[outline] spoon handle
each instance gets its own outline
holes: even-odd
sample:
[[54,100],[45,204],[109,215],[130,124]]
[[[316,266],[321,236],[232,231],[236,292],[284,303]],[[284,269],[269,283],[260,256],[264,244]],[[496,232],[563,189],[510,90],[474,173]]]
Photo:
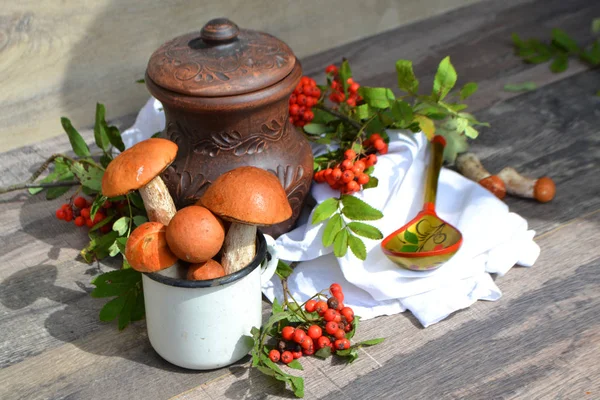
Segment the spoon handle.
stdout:
[[443,161],[443,153],[446,143],[445,139],[441,135],[436,135],[431,141],[431,157],[426,176],[424,202],[423,210],[435,211],[435,205],[439,175]]

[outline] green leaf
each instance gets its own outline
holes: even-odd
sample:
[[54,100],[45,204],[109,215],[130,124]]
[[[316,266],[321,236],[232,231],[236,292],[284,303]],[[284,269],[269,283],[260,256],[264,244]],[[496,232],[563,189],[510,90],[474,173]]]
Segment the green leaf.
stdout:
[[48,200],[52,200],[57,198],[68,192],[72,187],[70,186],[66,186],[62,187],[56,187],[48,188],[47,192],[46,193],[46,199]]
[[137,286],[139,284],[141,284],[141,273],[132,269],[120,269],[101,274],[93,279],[91,283],[96,286],[91,293],[91,296],[97,298],[118,296]]
[[456,82],[457,78],[457,74],[455,70],[450,61],[450,57],[446,56],[440,63],[434,79],[433,88],[433,94],[434,98],[438,101],[443,100],[450,91],[454,86]]
[[295,396],[300,398],[304,397],[304,382],[303,378],[299,377],[291,376],[290,381]]
[[580,54],[580,58],[584,61],[589,63],[594,66],[596,66],[600,64],[600,41],[597,41],[593,43],[593,44],[590,48],[590,49],[584,51]]
[[343,224],[342,218],[340,214],[336,213],[330,218],[325,227],[322,238],[322,242],[323,246],[328,247],[332,245],[337,234],[342,228]]
[[125,254],[126,249],[126,245],[128,238],[129,237],[120,237],[116,239],[115,242],[117,244],[119,251],[123,254]]
[[383,239],[383,235],[380,230],[373,226],[365,223],[357,222],[350,222],[347,226],[351,231],[360,236],[368,238],[374,240],[378,240]]
[[108,249],[108,253],[110,257],[114,257],[115,256],[121,252],[119,246],[117,242],[115,241],[110,245]]
[[552,30],[552,42],[559,47],[566,51],[573,53],[577,53],[581,51],[579,46],[574,39],[572,39],[565,31],[556,28]]
[[400,250],[400,252],[415,252],[418,250],[418,246],[416,245],[403,245]]
[[298,360],[296,359],[293,360],[293,361],[287,364],[287,366],[293,369],[300,370],[304,370],[302,366]]
[[359,343],[360,346],[371,346],[376,345],[383,342],[386,339],[384,338],[378,338],[374,339],[366,340],[364,341]]
[[143,291],[139,290],[137,291],[136,292],[136,302],[131,312],[131,321],[138,321],[144,318],[145,314],[145,307]]
[[81,162],[76,162],[71,165],[71,170],[81,183],[84,186],[96,192],[100,192],[102,188],[102,178],[104,171],[97,167],[91,165],[87,165],[87,169]]
[[138,215],[133,217],[133,223],[137,226],[139,226],[147,222],[148,222],[148,218],[144,216],[140,215]]
[[365,189],[374,188],[378,186],[378,178],[372,176],[371,175],[369,180],[366,184],[362,185],[362,188]]
[[393,92],[388,88],[376,87],[360,87],[359,93],[363,98],[366,103],[370,106],[374,108],[383,109],[389,108],[391,104],[395,99]]
[[330,346],[326,346],[318,350],[314,353],[315,356],[321,359],[325,359],[331,356],[332,354],[331,348]]
[[110,141],[107,133],[105,128],[106,124],[105,117],[105,107],[102,103],[97,103],[96,106],[95,121],[94,130],[94,134],[96,145],[101,149],[106,152],[110,147]]
[[136,297],[134,291],[130,291],[127,295],[125,303],[119,314],[118,319],[118,330],[122,330],[130,323],[131,319],[131,313],[136,301]]
[[357,348],[353,347],[350,348],[346,350],[336,351],[336,355],[343,357],[347,357],[348,359],[348,363],[351,363],[355,361],[358,357],[358,353]]
[[465,136],[466,136],[472,139],[476,139],[478,137],[479,133],[478,131],[471,126],[469,125],[468,124],[465,128],[464,133],[465,131]]
[[348,61],[344,59],[339,69],[338,74],[340,80],[342,84],[345,95],[346,94],[348,93],[348,86],[347,80],[352,77],[352,74]]
[[[272,313],[276,313],[283,312],[285,311],[283,307],[275,297],[272,304]],[[287,266],[288,265],[282,262],[284,264]]]
[[129,227],[129,224],[130,218],[126,216],[123,216],[117,220],[113,223],[112,230],[118,232],[120,236],[123,236],[127,231]]
[[329,198],[321,203],[314,209],[312,219],[312,224],[316,224],[325,220],[330,217],[333,213],[337,211],[339,203],[338,199],[334,198]]
[[314,119],[313,117],[312,123],[321,124],[326,124],[333,121],[337,120],[338,118],[334,116],[330,113],[321,109],[317,108],[313,108],[312,110],[314,114]]
[[358,106],[354,108],[354,110],[356,118],[360,120],[364,120],[369,118],[374,115],[374,111],[370,108],[369,104],[362,104]]
[[61,117],[61,123],[63,128],[67,134],[71,145],[74,152],[77,156],[81,157],[85,157],[90,156],[89,148],[79,133],[72,125],[69,119],[65,117]]
[[538,86],[533,82],[525,82],[521,83],[513,84],[508,84],[504,85],[504,90],[510,92],[518,92],[535,90]]
[[550,70],[554,73],[558,73],[563,72],[568,68],[569,60],[567,55],[565,54],[558,54],[553,61],[550,66]]
[[318,135],[323,133],[332,132],[333,130],[332,128],[324,124],[312,123],[308,123],[310,124],[306,124],[303,128],[305,132],[311,134]]
[[119,296],[106,303],[100,311],[99,319],[104,322],[109,322],[113,320],[118,316],[126,302],[127,298],[126,296]]
[[460,99],[463,100],[467,98],[473,94],[477,91],[478,87],[477,83],[473,82],[469,82],[462,87],[459,94],[460,95]]
[[407,230],[404,233],[404,240],[409,243],[414,244],[418,244],[418,238],[416,234]]
[[378,210],[374,208],[362,200],[355,197],[351,195],[343,195],[341,200],[343,205],[342,213],[350,219],[355,220],[377,220],[383,217],[383,214]]
[[127,193],[127,197],[130,203],[135,207],[140,210],[145,210],[145,205],[144,207],[143,201],[138,191],[136,191],[128,194]]
[[399,88],[409,93],[417,93],[419,86],[419,82],[415,76],[412,65],[412,61],[406,60],[397,60],[396,63],[397,79]]
[[93,225],[92,228],[90,228],[89,232],[93,232],[96,231],[103,226],[110,224],[114,217],[114,215],[110,215],[106,217],[101,221]]
[[122,137],[120,132],[118,128],[114,126],[110,126],[106,128],[106,133],[108,137],[111,144],[121,152],[125,150],[125,146],[122,140]]
[[592,33],[596,34],[599,33],[600,33],[600,18],[594,18],[592,22],[591,29]]
[[141,84],[145,83],[145,79],[143,78],[137,80],[134,82],[138,83],[142,83]]
[[[293,272],[293,270],[289,265],[284,262],[280,260],[279,259],[276,269],[276,273],[281,279],[285,279],[289,277]],[[273,304],[273,311],[275,314],[275,307]],[[279,310],[282,311],[284,310]]]
[[405,125],[410,123],[413,119],[413,110],[411,106],[405,101],[401,100],[397,100],[392,103],[391,107],[391,111],[394,118],[401,125]]
[[523,41],[517,33],[512,33],[511,36],[511,38],[515,47],[520,48],[521,48],[525,47],[525,43]]
[[359,238],[353,235],[349,234],[348,235],[348,245],[350,248],[353,254],[359,259],[364,261],[366,259],[367,255],[366,248],[364,242]]
[[333,246],[334,248],[334,255],[339,258],[344,256],[346,254],[348,246],[348,234],[346,229],[341,229],[343,230],[339,231],[334,240]]
[[466,137],[459,132],[445,129],[438,129],[437,133],[443,136],[446,140],[446,146],[444,150],[444,160],[451,164],[453,163],[456,158],[457,154],[467,151],[468,147],[469,147],[467,142]]
[[[70,169],[69,165],[65,161],[62,157],[57,157],[54,161],[54,170],[50,173],[44,178],[39,181],[41,183],[45,183],[63,181],[68,181],[72,180],[74,176]],[[31,194],[35,194],[43,190],[43,188],[30,188],[29,191]],[[70,187],[67,186],[67,192]]]

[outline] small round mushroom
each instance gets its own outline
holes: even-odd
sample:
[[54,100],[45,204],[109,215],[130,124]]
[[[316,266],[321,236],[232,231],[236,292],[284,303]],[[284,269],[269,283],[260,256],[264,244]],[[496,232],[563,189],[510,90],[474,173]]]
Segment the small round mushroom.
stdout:
[[192,263],[202,263],[214,257],[220,250],[223,244],[225,233],[222,221],[204,207],[192,205],[179,210],[172,219],[166,230],[166,240],[172,252],[182,260]]
[[504,198],[506,194],[506,186],[504,181],[499,176],[491,174],[484,168],[479,159],[474,153],[467,152],[458,156],[455,161],[458,171],[466,177],[478,183],[494,194],[494,195],[500,199]]
[[225,238],[221,263],[227,275],[243,268],[251,262],[255,256],[255,246],[257,226],[268,226],[282,222],[288,219],[293,215],[286,193],[276,176],[265,170],[255,167],[245,166],[236,168],[221,175],[210,185],[198,202],[226,221],[230,221],[231,225]]
[[508,193],[514,195],[527,198],[533,198],[542,203],[549,202],[554,198],[556,191],[555,184],[551,178],[547,177],[536,179],[526,177],[520,174],[513,167],[506,167],[497,175],[505,182]]
[[166,139],[156,138],[151,138],[138,143],[123,152],[110,162],[104,173],[102,181],[102,193],[108,197],[116,197],[138,189],[142,198],[150,221],[160,222],[164,225],[168,225],[176,210],[173,200],[159,175],[174,161],[178,148],[176,144]]
[[130,235],[126,244],[125,258],[134,269],[141,272],[156,272],[172,266],[177,261],[177,257],[172,253],[167,244],[166,237],[166,227],[162,224],[158,222],[146,222],[137,227]]
[[194,264],[190,265],[187,274],[187,280],[206,280],[213,279],[225,276],[225,271],[223,267],[216,260],[210,259],[202,263]]

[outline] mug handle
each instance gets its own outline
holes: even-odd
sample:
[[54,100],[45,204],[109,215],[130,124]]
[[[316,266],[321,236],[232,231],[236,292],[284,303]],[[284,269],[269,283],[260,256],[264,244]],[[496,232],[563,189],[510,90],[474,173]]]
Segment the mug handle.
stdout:
[[267,261],[265,265],[261,266],[261,286],[271,279],[275,272],[278,264],[279,259],[275,256],[276,252],[275,245],[275,241],[270,235],[264,234],[264,236],[267,246],[267,251],[272,258],[268,261]]

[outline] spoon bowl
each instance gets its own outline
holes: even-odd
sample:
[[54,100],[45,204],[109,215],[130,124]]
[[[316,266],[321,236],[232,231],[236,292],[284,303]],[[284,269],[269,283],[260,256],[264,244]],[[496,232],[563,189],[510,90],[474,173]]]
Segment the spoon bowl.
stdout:
[[435,211],[435,203],[439,174],[443,160],[443,151],[446,143],[442,136],[435,136],[431,142],[431,159],[428,169],[426,179],[424,207],[412,220],[385,238],[381,243],[383,253],[393,262],[403,268],[416,271],[430,271],[438,268],[451,258],[459,249],[462,243],[462,235],[458,229],[438,217]]

